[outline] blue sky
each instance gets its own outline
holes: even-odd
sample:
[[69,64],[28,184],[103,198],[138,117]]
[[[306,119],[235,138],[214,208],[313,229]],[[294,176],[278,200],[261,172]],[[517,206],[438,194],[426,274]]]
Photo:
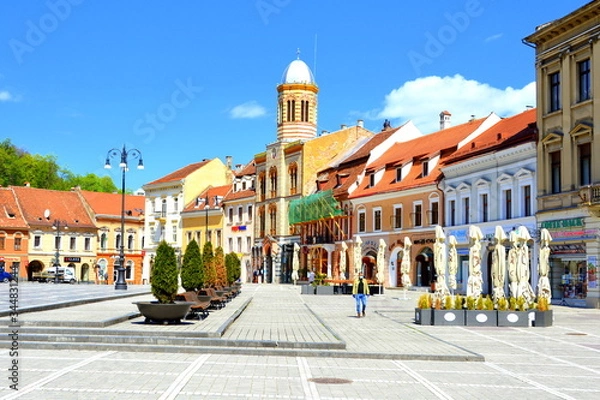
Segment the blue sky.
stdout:
[[521,42],[537,26],[563,16],[586,4],[587,0],[531,1],[470,0],[456,1],[361,1],[291,0],[151,1],[50,0],[46,1],[1,1],[0,11],[0,141],[9,138],[15,145],[32,153],[56,156],[59,164],[78,174],[110,174],[119,188],[121,184],[118,168],[102,169],[108,150],[124,146],[141,150],[146,167],[142,172],[132,168],[127,174],[127,188],[135,189],[186,165],[207,158],[233,156],[233,164],[245,164],[276,139],[276,88],[287,65],[296,58],[296,52],[313,69],[319,89],[318,130],[336,131],[342,124],[353,125],[362,118],[367,129],[379,132],[386,117],[396,126],[411,119],[424,134],[437,130],[439,111],[450,110],[453,124],[465,122],[471,114],[480,117],[493,112],[506,117],[535,104],[534,50]]

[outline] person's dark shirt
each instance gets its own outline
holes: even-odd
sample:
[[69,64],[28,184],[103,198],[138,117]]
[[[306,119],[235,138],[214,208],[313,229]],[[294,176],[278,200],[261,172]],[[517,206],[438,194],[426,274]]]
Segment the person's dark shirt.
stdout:
[[364,288],[364,282],[362,278],[360,278],[359,281],[357,291],[358,294],[363,294],[365,293]]

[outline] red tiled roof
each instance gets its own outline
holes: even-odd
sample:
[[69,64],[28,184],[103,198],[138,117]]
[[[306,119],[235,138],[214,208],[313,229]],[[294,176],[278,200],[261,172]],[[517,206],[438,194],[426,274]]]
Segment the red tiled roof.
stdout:
[[[80,190],[81,194],[90,206],[95,214],[118,216],[120,217],[121,213],[122,199],[122,195],[117,193],[104,193]],[[137,216],[144,214],[145,202],[145,197],[143,196],[125,194],[125,205],[126,215],[127,211],[131,211],[131,214]]]
[[10,188],[0,188],[0,227],[7,229],[29,229],[23,216],[14,193]]
[[503,119],[486,131],[457,151],[451,155],[445,163],[448,164],[484,153],[504,148],[508,148],[527,141],[534,141],[536,137],[536,109],[534,108],[523,112]]
[[256,194],[255,190],[249,189],[245,189],[247,190],[240,190],[236,192],[230,191],[225,197],[223,201],[225,202],[235,200],[246,198],[254,198]]
[[[95,224],[88,212],[82,200],[77,192],[71,191],[61,191],[26,187],[14,186],[11,187],[15,194],[22,211],[24,218],[30,226],[52,226],[54,220],[60,220],[65,222],[70,227],[79,227],[94,228]],[[44,214],[47,209],[50,214],[46,219]]]
[[362,146],[354,153],[345,159],[343,160],[341,164],[349,163],[369,156],[371,151],[378,145],[388,138],[403,126],[379,132],[374,135]]
[[[221,202],[225,197],[231,190],[233,186],[232,184],[229,184],[221,186],[215,187],[210,186],[205,190],[197,196],[197,199],[209,199],[208,204],[209,208],[221,207],[221,203],[216,204],[216,196],[221,197]],[[206,205],[204,201],[198,202],[196,199],[187,204],[183,211],[184,212],[203,210],[205,209]]]
[[250,162],[243,167],[240,171],[234,172],[235,177],[241,177],[249,175],[254,175],[256,172],[256,165],[254,160],[251,160]]
[[189,175],[202,167],[208,163],[213,160],[203,160],[202,162],[194,163],[184,167],[165,176],[156,180],[146,184],[147,185],[152,185],[162,183],[170,182],[184,179]]
[[[446,159],[458,145],[460,141],[465,139],[478,128],[488,118],[486,117],[448,128],[409,141],[394,144],[387,152],[367,166],[367,171],[376,171],[385,167],[383,176],[374,186],[370,188],[368,176],[364,178],[358,188],[351,194],[350,198],[356,198],[381,193],[403,190],[415,187],[435,184],[442,176],[441,169]],[[422,161],[426,155],[436,155],[440,153],[440,159],[435,167],[430,167],[427,176],[422,177]],[[403,177],[400,182],[396,182],[396,166],[400,166],[410,161],[414,162],[407,176]]]

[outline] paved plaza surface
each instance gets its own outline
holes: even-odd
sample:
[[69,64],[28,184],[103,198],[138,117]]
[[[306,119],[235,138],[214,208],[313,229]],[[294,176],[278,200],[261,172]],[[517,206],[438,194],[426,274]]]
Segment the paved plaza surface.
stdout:
[[[6,332],[0,343],[6,350],[0,353],[0,364],[5,375],[0,390],[0,398],[41,399],[403,399],[476,399],[487,398],[600,399],[600,310],[554,306],[554,325],[547,328],[527,328],[424,326],[414,324],[414,308],[419,293],[387,290],[383,296],[370,296],[366,318],[356,318],[353,298],[348,295],[300,295],[300,286],[244,284],[242,293],[220,310],[215,310],[204,320],[187,320],[178,325],[146,325],[133,302],[152,299],[148,286],[130,286],[124,294],[112,287],[89,285],[38,285],[23,282],[19,286],[19,320],[17,328],[11,327],[8,314],[8,285],[0,286],[0,327]],[[18,391],[10,389],[10,370],[16,358],[18,362]],[[11,356],[11,332],[16,329],[18,333],[18,357]],[[64,302],[85,299],[65,308]]]

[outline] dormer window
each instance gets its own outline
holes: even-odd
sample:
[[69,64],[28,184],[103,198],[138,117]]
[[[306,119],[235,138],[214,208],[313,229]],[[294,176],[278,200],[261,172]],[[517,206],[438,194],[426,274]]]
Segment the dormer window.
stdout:
[[399,167],[397,168],[396,169],[396,182],[400,182],[402,179],[402,169],[403,168]]
[[369,176],[369,187],[374,187],[375,185],[375,174],[373,173],[372,172]]
[[424,161],[422,165],[422,173],[423,177],[425,177],[429,175],[429,161]]

